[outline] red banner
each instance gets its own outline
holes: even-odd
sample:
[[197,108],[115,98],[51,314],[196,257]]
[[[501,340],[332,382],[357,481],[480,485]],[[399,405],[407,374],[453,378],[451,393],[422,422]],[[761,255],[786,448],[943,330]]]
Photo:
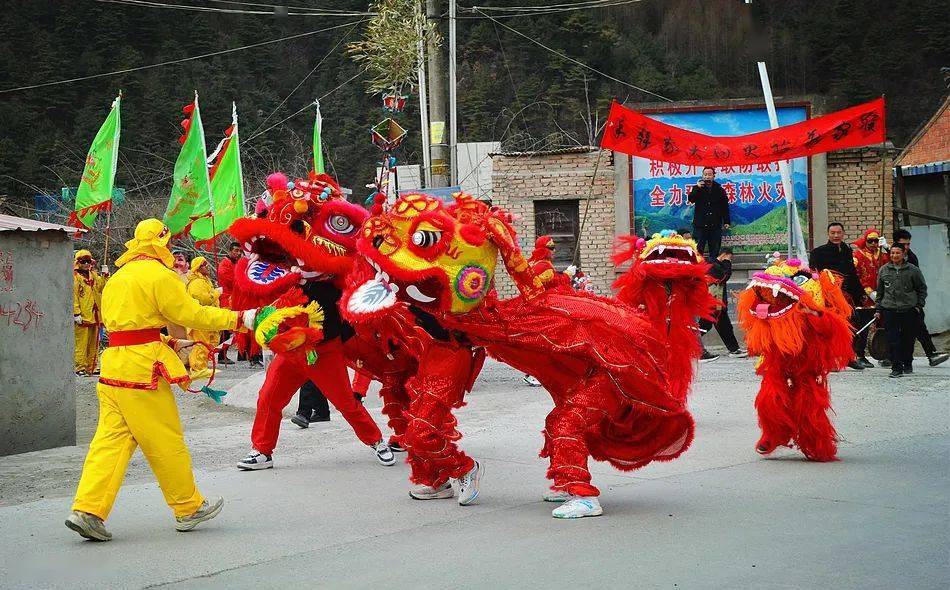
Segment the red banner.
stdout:
[[737,136],[711,136],[690,131],[660,122],[613,101],[601,144],[602,148],[659,161],[708,166],[746,165],[793,159],[830,151],[881,143],[885,140],[885,110],[883,97],[866,103],[798,123],[752,134]]

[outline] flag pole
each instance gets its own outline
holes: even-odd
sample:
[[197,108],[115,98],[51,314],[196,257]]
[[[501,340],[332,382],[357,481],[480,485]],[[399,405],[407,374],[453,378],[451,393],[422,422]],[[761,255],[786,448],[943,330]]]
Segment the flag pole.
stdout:
[[[108,269],[109,261],[109,245],[111,233],[111,219],[112,201],[113,195],[109,194],[109,205],[106,211],[106,221],[103,258],[103,267]],[[118,139],[121,132],[121,121],[116,128],[114,144],[117,151],[118,149]],[[112,178],[114,187],[115,172],[117,167],[118,153],[113,160]],[[116,99],[116,108],[120,108],[120,103],[122,96],[121,88]]]
[[[789,258],[798,257],[805,257],[807,253],[797,211],[797,205],[794,195],[794,187],[791,180],[791,175],[788,164],[785,160],[779,160],[778,164],[781,175],[781,181],[784,187],[787,215],[788,241],[787,245]],[[775,129],[779,127],[776,111],[765,62],[757,62],[771,129]]]

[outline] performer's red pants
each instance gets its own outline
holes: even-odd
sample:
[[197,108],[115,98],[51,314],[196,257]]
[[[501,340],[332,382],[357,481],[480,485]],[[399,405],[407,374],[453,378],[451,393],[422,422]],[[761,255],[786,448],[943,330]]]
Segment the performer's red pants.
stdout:
[[259,394],[257,409],[252,430],[252,444],[256,450],[266,455],[272,454],[277,442],[282,412],[300,386],[308,380],[312,381],[351,426],[360,440],[369,446],[382,440],[381,431],[363,406],[354,397],[349,381],[341,345],[338,339],[319,345],[316,349],[318,360],[314,365],[308,365],[301,355],[288,355],[278,354],[268,367],[264,384]]
[[456,349],[448,346],[434,345],[429,347],[419,361],[419,372],[407,381],[405,386],[410,402],[406,417],[408,421],[405,433],[401,438],[401,442],[408,452],[408,462],[411,468],[411,482],[437,487],[451,478],[459,478],[474,467],[473,459],[460,450],[455,442],[461,438],[452,409],[462,406],[464,393],[470,383],[473,366],[472,350],[463,347]]

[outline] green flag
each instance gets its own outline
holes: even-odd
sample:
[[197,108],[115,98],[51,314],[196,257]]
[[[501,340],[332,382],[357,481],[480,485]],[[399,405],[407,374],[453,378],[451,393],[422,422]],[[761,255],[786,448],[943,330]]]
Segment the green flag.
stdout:
[[211,209],[213,216],[196,219],[191,228],[191,236],[198,242],[207,242],[226,231],[235,220],[245,215],[243,181],[240,154],[236,105],[232,104],[232,123],[227,135],[213,158],[215,162],[211,171]]
[[117,164],[120,133],[120,96],[113,101],[110,113],[96,135],[88,152],[83,173],[76,195],[74,212],[70,214],[69,223],[77,227],[88,228],[93,225],[99,212],[110,209]]
[[205,141],[196,92],[194,102],[186,108],[186,112],[190,111],[190,122],[187,126],[185,140],[175,165],[173,185],[169,202],[163,220],[173,235],[182,233],[195,220],[211,214],[210,180],[207,165],[207,157]]
[[325,166],[322,148],[322,141],[321,137],[322,131],[322,118],[319,103],[317,100],[316,104],[316,111],[313,135],[313,154],[314,172],[318,174],[325,173]]

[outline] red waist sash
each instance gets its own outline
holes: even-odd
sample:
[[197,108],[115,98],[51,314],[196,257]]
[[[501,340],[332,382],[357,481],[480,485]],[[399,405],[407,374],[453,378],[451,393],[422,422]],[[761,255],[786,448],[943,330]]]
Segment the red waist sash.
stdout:
[[147,328],[146,329],[119,331],[109,332],[108,337],[108,347],[125,346],[129,346],[161,341],[161,328]]

